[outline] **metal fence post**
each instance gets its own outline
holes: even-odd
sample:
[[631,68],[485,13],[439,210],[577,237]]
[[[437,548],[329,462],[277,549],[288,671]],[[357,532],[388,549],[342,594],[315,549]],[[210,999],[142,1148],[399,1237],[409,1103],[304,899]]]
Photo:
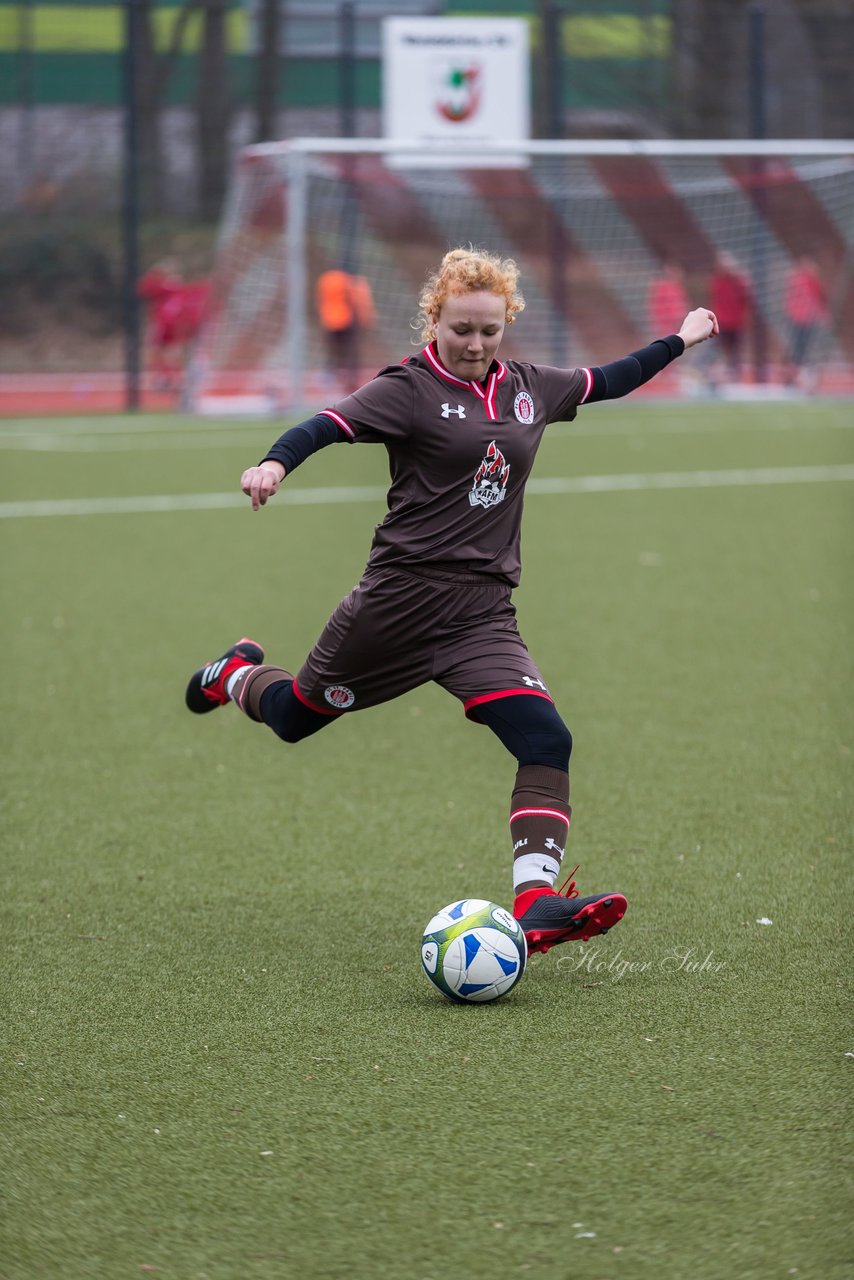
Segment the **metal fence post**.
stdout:
[[[754,371],[756,382],[763,385],[767,379],[767,357],[768,339],[766,318],[768,303],[768,240],[766,176],[766,162],[764,156],[756,156],[752,163],[752,173],[755,186],[755,230],[752,246]],[[766,114],[766,12],[763,4],[755,4],[748,9],[749,121],[749,134],[753,139],[764,140],[767,131]]]
[[308,189],[308,157],[304,151],[293,150],[287,158],[287,167],[285,255],[287,314],[287,363],[290,388],[290,402],[295,406],[302,406],[304,398],[306,349],[307,307],[308,298],[306,252],[306,209]]
[[136,411],[140,405],[140,307],[137,289],[139,274],[139,153],[138,130],[137,54],[139,14],[137,0],[124,0],[124,57],[123,62],[124,126],[122,223],[123,263],[123,306],[125,341],[125,406],[128,411]]

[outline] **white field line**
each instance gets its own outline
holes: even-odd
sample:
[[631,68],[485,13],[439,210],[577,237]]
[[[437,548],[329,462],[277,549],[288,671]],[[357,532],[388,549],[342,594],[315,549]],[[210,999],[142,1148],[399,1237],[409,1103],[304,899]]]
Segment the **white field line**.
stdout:
[[26,430],[0,429],[0,448],[23,453],[113,453],[142,452],[148,449],[186,449],[187,453],[203,448],[219,449],[236,448],[263,449],[281,434],[284,426],[279,431],[268,424],[249,422],[243,426],[228,422],[219,425],[203,422],[196,428],[189,426],[173,432],[163,426],[140,426],[133,428],[90,426],[86,428],[46,430],[40,426]]
[[42,433],[0,435],[0,450],[19,452],[58,453],[110,453],[179,450],[188,451],[204,451],[234,448],[261,456],[276,437],[270,430],[263,435],[257,435],[253,444],[250,428],[235,428],[232,423],[231,432],[214,440],[190,433],[175,433],[103,436],[50,434]]
[[[526,491],[529,496],[762,486],[854,481],[854,464],[743,469],[712,471],[640,473],[530,479]],[[249,507],[247,498],[239,492],[45,500],[0,503],[0,518],[39,518],[43,517],[157,513]],[[386,486],[354,486],[315,488],[285,488],[274,501],[276,505],[327,505],[382,501],[386,495]]]
[[706,421],[699,424],[694,420],[689,405],[687,411],[674,420],[662,420],[652,423],[608,421],[606,416],[595,419],[589,417],[569,423],[556,423],[547,428],[545,440],[551,436],[582,437],[594,437],[598,435],[635,437],[677,435],[733,434],[742,437],[750,433],[790,432],[795,431],[807,433],[842,430],[854,430],[854,413],[831,421],[812,419],[806,409],[798,417],[785,417],[772,421],[751,421],[750,416],[735,421],[724,418],[717,422]]
[[[0,450],[28,452],[87,453],[175,450],[197,451],[212,448],[255,448],[268,446],[290,424],[285,420],[278,424],[265,421],[182,422],[179,427],[169,428],[158,422],[138,422],[109,419],[97,422],[78,420],[48,426],[19,422],[0,430]],[[661,406],[657,420],[634,419],[632,423],[613,418],[620,406],[596,406],[600,411],[569,423],[555,423],[547,429],[546,439],[560,437],[622,436],[640,438],[646,436],[739,434],[799,431],[806,433],[854,429],[854,413],[847,413],[829,421],[812,417],[806,401],[795,416],[787,413],[774,420],[754,420],[749,411],[735,422],[725,413],[718,422],[696,422],[691,403],[676,411],[672,405]],[[647,418],[653,418],[654,407],[646,404]]]
[[93,435],[200,434],[243,429],[270,429],[270,419],[245,419],[225,418],[221,419],[181,417],[177,425],[167,417],[158,415],[145,415],[138,417],[131,415],[99,415],[61,418],[8,418],[0,432],[0,437],[26,436],[32,433],[61,436]]

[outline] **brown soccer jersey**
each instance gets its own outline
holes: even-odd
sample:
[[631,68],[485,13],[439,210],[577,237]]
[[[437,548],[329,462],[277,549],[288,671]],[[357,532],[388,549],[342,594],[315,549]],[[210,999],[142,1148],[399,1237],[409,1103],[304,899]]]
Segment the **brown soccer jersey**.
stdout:
[[482,574],[514,587],[520,578],[520,534],[524,491],[545,427],[552,422],[572,419],[591,388],[591,375],[587,369],[564,370],[514,361],[494,361],[484,383],[462,380],[444,369],[433,342],[419,354],[381,371],[372,381],[324,412],[356,442],[382,442],[388,451],[391,477],[388,513],[375,534],[368,567],[427,566]]

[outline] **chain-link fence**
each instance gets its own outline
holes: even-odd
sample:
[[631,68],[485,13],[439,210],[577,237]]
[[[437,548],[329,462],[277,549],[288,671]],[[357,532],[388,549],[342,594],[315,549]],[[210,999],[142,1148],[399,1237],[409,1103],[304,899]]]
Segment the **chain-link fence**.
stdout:
[[[123,370],[138,357],[146,300],[138,296],[137,281],[151,271],[192,286],[204,280],[213,262],[217,227],[236,152],[245,143],[298,136],[376,135],[380,134],[382,20],[385,15],[516,14],[529,18],[532,56],[532,117],[537,136],[751,136],[758,119],[769,136],[843,136],[851,130],[844,53],[851,28],[850,6],[838,0],[776,0],[763,8],[762,43],[751,52],[751,7],[740,0],[351,0],[62,0],[0,0],[0,373]],[[784,91],[793,57],[800,68],[797,96]]]

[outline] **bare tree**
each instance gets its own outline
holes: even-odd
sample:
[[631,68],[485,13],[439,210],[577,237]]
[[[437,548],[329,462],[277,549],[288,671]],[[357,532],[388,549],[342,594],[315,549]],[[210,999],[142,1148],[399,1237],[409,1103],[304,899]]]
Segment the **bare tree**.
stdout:
[[268,141],[275,137],[278,100],[278,87],[281,61],[280,52],[283,25],[282,20],[282,0],[261,0],[260,8],[259,41],[256,60],[256,122],[255,137],[258,142]]
[[762,30],[768,134],[773,137],[821,136],[846,137],[851,133],[850,49],[854,31],[854,11],[848,0],[688,0],[673,0],[673,111],[671,126],[676,137],[745,137],[750,129],[751,78],[749,24],[752,9],[764,14]]
[[[133,52],[136,59],[136,96],[137,130],[141,179],[140,201],[144,215],[151,215],[161,212],[163,204],[163,167],[161,129],[161,113],[166,92],[178,58],[182,51],[186,29],[192,15],[200,8],[201,0],[187,0],[181,8],[175,11],[165,52],[158,53],[155,41],[153,18],[154,0],[126,0],[136,5],[139,20],[136,25],[137,43]],[[168,11],[158,8],[161,15]]]
[[218,218],[227,185],[229,166],[229,128],[232,111],[229,77],[226,22],[227,0],[203,0],[203,26],[201,47],[199,53],[196,104],[197,171],[199,212],[204,219],[213,220]]

